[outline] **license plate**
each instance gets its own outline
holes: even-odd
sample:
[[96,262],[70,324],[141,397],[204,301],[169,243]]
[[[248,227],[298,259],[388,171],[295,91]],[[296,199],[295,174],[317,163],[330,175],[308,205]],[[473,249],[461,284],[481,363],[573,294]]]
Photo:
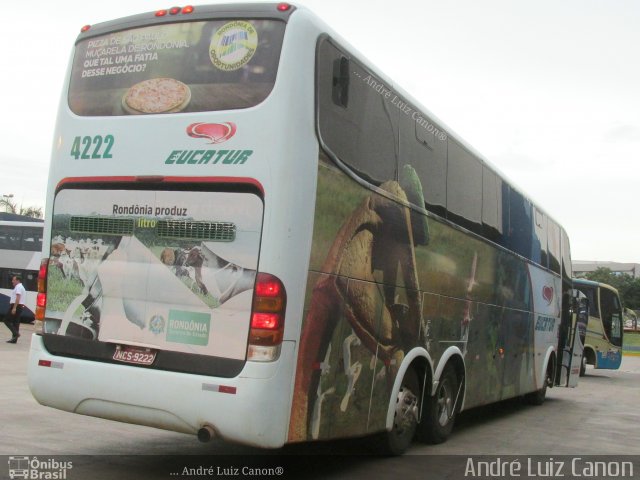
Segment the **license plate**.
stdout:
[[154,362],[156,355],[156,351],[149,349],[130,346],[118,346],[115,351],[113,356],[113,360],[140,365],[150,365]]

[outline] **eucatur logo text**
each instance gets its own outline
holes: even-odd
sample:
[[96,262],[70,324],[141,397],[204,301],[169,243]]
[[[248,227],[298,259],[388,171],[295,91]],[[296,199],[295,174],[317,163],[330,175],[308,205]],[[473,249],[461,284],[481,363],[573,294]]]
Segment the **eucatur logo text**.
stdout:
[[229,164],[244,164],[254,151],[251,150],[174,150],[165,161],[166,164]]
[[[237,150],[233,149],[203,150],[173,150],[165,160],[165,164],[220,164],[233,165],[244,164],[249,158],[253,154],[253,150]],[[208,144],[219,144],[225,142],[234,136],[237,129],[236,124],[232,122],[216,123],[209,123],[200,122],[191,124],[186,128],[186,132],[189,137],[209,140]]]

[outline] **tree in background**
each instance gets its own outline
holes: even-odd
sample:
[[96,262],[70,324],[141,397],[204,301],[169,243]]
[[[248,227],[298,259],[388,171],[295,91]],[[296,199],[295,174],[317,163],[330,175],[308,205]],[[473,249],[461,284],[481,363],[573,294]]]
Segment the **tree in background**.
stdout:
[[594,271],[586,274],[585,277],[586,279],[610,285],[618,290],[623,304],[627,308],[635,310],[640,309],[640,278],[635,278],[628,274],[619,274],[613,273],[610,269],[601,267]]
[[18,207],[16,203],[11,201],[9,197],[3,197],[0,201],[0,208],[4,208],[6,212],[21,215],[27,216],[40,219],[43,218],[43,214],[42,207],[24,207],[22,206]]

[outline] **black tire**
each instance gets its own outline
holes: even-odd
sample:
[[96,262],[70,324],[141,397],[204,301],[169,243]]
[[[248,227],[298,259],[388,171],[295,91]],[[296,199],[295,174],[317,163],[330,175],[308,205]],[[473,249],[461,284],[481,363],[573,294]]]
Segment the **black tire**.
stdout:
[[435,393],[434,395],[426,398],[422,419],[420,425],[420,436],[423,441],[433,444],[443,443],[448,438],[452,431],[459,406],[456,401],[458,399],[459,391],[458,379],[453,365],[448,364],[443,371]]
[[410,368],[406,372],[396,399],[396,406],[393,425],[391,430],[375,436],[373,439],[374,443],[374,449],[380,454],[395,456],[403,454],[411,446],[418,424],[418,414],[420,399],[420,388],[417,374],[414,369]]
[[587,360],[586,355],[586,351],[584,351],[582,356],[580,369],[579,376],[581,377],[585,376],[586,372]]
[[550,363],[547,369],[544,380],[542,388],[534,392],[529,393],[524,396],[525,401],[529,404],[538,406],[543,404],[546,397],[546,393],[548,385],[550,385],[552,377],[552,364]]

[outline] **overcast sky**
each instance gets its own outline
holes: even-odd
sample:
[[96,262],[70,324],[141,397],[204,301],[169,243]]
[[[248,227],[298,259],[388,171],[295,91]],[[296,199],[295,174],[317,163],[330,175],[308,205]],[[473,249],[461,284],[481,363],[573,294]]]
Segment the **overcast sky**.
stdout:
[[[571,239],[573,259],[640,262],[640,222],[638,216],[638,190],[640,180],[640,2],[633,0],[546,0],[374,1],[303,0],[296,3],[309,7],[358,50],[482,154],[565,227]],[[0,117],[0,195],[14,194],[14,201],[25,206],[43,206],[56,111],[73,42],[83,25],[174,6],[159,0],[50,1],[34,0],[12,7],[11,22],[4,21],[0,34],[3,56],[0,101],[5,113]],[[193,2],[197,5],[217,2]]]

